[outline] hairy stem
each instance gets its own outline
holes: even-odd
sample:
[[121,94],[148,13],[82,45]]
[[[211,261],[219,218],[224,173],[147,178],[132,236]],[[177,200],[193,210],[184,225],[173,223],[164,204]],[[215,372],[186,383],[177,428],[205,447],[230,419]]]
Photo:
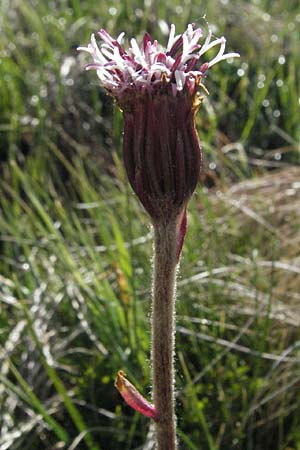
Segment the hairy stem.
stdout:
[[174,355],[175,333],[174,327],[175,317],[176,264],[177,266],[176,243],[176,218],[170,218],[167,222],[154,224],[154,267],[153,290],[152,331],[152,367],[153,399],[158,418],[156,422],[156,430],[157,450],[174,450],[177,448],[176,441],[176,424],[174,390]]

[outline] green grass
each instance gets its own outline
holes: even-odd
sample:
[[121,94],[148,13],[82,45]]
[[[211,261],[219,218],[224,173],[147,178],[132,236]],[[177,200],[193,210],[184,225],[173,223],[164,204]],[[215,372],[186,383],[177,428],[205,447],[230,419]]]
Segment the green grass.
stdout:
[[202,181],[189,207],[189,225],[178,282],[176,373],[178,426],[182,450],[300,450],[299,251],[300,236],[299,103],[300,94],[299,15],[297,2],[291,2],[287,10],[283,1],[187,2],[142,3],[137,2],[55,2],[13,1],[0,4],[0,156],[1,162],[0,233],[0,449],[129,450],[143,448],[150,422],[125,406],[112,384],[119,368],[146,396],[150,391],[149,349],[152,240],[149,222],[127,183],[122,164],[121,146],[122,116],[98,86],[95,74],[83,72],[84,61],[74,48],[88,42],[90,33],[103,26],[115,35],[124,30],[129,37],[148,31],[163,41],[163,21],[174,22],[181,31],[190,20],[207,28],[205,16],[217,35],[226,34],[229,49],[241,52],[241,60],[217,66],[206,83],[210,93],[196,119],[205,157]]

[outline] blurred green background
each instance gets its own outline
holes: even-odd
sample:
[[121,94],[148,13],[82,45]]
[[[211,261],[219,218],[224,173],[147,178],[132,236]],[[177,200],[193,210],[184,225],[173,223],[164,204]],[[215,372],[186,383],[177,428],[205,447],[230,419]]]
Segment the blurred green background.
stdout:
[[78,54],[75,47],[87,44],[91,33],[104,26],[115,37],[122,31],[141,40],[145,29],[165,45],[170,23],[175,23],[179,33],[192,21],[207,31],[208,23],[216,36],[226,35],[228,51],[238,51],[242,58],[217,65],[209,74],[205,85],[210,92],[196,119],[205,159],[201,181],[189,207],[189,225],[178,281],[176,370],[177,404],[180,450],[300,450],[300,251],[300,190],[299,145],[300,65],[300,1],[269,0],[235,1],[154,1],[0,0],[0,345],[0,449],[132,450],[152,448],[149,421],[126,406],[112,385],[119,368],[146,396],[150,391],[149,348],[152,241],[149,221],[127,183],[122,164],[122,117],[110,98],[99,88],[95,72],[84,72],[85,54]]

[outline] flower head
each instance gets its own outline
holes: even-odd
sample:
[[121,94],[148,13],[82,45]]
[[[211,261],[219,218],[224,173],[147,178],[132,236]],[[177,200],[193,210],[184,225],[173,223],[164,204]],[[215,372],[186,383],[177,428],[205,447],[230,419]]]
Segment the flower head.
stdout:
[[[175,26],[171,24],[169,37],[166,49],[162,50],[155,39],[153,43],[147,32],[140,47],[135,39],[130,39],[131,46],[127,51],[122,47],[123,33],[115,40],[102,28],[98,33],[103,42],[99,48],[93,33],[88,47],[78,47],[93,57],[93,62],[87,65],[86,69],[95,69],[102,85],[116,100],[124,114],[124,127],[123,154],[126,171],[132,187],[153,220],[166,220],[171,216],[182,217],[188,200],[192,194],[198,181],[201,164],[201,149],[193,118],[201,103],[199,88],[204,88],[201,81],[210,67],[222,60],[238,56],[236,53],[225,53],[225,37],[213,40],[211,30],[202,44],[198,42],[203,36],[202,30],[190,24],[182,35],[175,35]],[[210,61],[202,61],[206,52],[215,46],[220,46],[217,55]]]
[[[174,96],[187,85],[192,92],[195,87],[197,79],[201,78],[210,67],[223,60],[238,56],[237,52],[225,54],[226,38],[222,37],[211,41],[212,33],[210,29],[203,45],[198,44],[199,40],[204,35],[201,28],[194,29],[194,24],[189,24],[185,32],[181,35],[175,36],[175,26],[171,25],[167,47],[165,51],[160,48],[156,39],[152,42],[149,34],[145,33],[142,45],[138,45],[136,39],[130,39],[131,46],[126,52],[121,45],[125,33],[120,34],[117,39],[113,39],[105,30],[101,29],[98,33],[103,42],[99,49],[93,33],[88,47],[81,47],[77,49],[90,53],[93,59],[93,63],[87,65],[86,70],[95,69],[102,85],[118,99],[122,98],[122,94],[130,88],[142,91],[146,89],[151,90],[157,85],[163,83],[171,83],[172,91]],[[211,61],[203,62],[202,58],[207,51],[219,45],[218,53]]]

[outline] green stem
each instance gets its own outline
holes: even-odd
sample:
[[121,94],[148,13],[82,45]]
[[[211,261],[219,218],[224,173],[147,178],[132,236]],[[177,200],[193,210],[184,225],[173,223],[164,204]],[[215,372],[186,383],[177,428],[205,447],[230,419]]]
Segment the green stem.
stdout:
[[154,267],[153,290],[152,331],[152,366],[153,400],[158,416],[156,423],[156,430],[157,450],[174,450],[177,448],[176,437],[176,424],[174,390],[174,356],[175,334],[174,326],[175,318],[175,305],[176,271],[177,260],[176,255],[176,218],[171,218],[166,222],[154,223]]

